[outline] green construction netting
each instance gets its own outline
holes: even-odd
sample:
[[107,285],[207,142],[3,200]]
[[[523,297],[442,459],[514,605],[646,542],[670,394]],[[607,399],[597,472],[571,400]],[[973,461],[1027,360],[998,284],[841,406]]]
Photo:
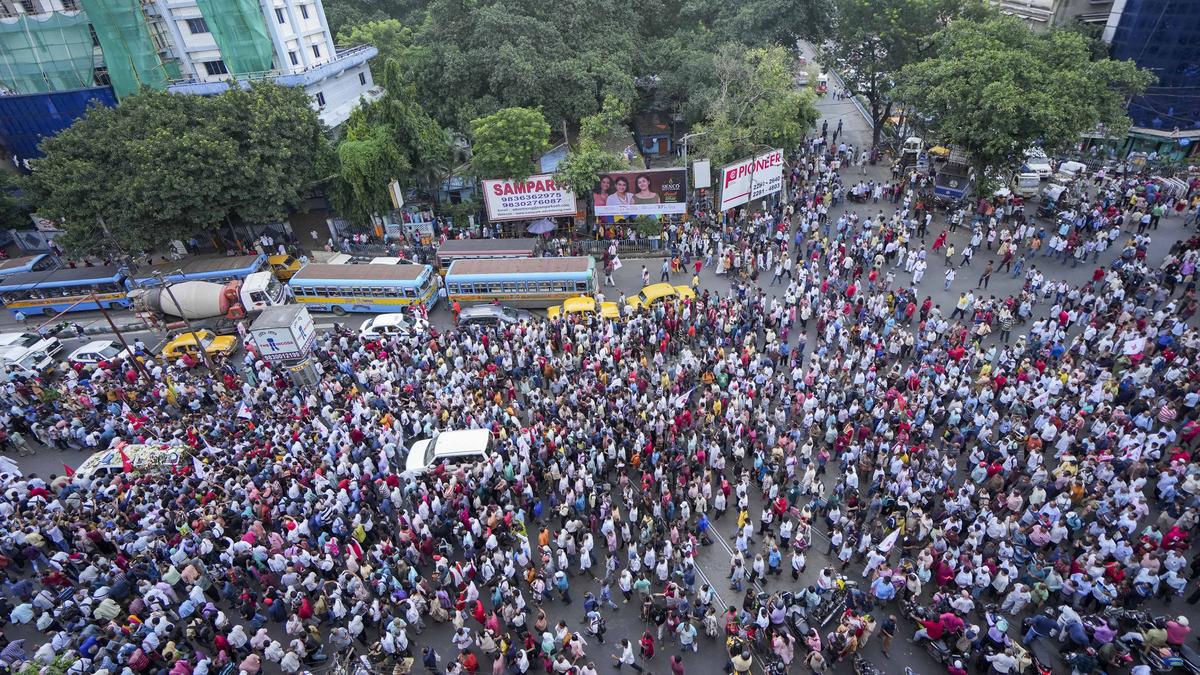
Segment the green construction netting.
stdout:
[[240,75],[265,72],[272,69],[273,46],[264,21],[263,10],[256,0],[198,0],[197,4],[220,51],[222,60],[231,74]]
[[157,53],[138,0],[82,0],[82,4],[93,25],[100,42],[112,86],[117,97],[121,98],[137,92],[142,85],[157,89],[164,89],[168,79],[177,76],[177,70],[173,72],[165,68]]
[[61,13],[56,12],[32,16],[24,15],[12,18],[0,19],[0,84],[19,94],[43,93],[76,89],[93,86],[94,61],[92,41],[88,29],[88,18],[83,12]]

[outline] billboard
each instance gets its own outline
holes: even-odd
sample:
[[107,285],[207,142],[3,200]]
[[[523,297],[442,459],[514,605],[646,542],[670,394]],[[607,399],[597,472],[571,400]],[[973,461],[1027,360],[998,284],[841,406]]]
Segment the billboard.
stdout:
[[783,174],[784,156],[782,150],[771,150],[761,155],[734,163],[723,168],[721,172],[721,181],[720,210],[724,211],[781,191],[783,186]]
[[636,171],[626,171],[601,174],[592,195],[596,216],[674,215],[687,213],[687,168],[683,167]]
[[523,181],[496,179],[482,181],[484,196],[489,219],[494,222],[513,220],[525,220],[545,217],[572,216],[576,214],[576,199],[574,193],[559,186],[550,174],[533,175]]

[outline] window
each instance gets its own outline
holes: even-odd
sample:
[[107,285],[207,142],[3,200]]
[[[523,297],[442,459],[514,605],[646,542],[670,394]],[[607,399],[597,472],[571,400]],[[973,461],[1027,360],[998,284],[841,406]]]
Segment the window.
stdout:
[[298,57],[297,52],[293,51],[288,51],[289,58],[292,65],[299,65],[299,61]]
[[303,19],[308,19],[309,15],[307,5],[301,4],[299,7]]
[[275,8],[275,14],[277,18],[277,22],[280,24],[285,24],[285,17],[283,9],[279,8]]
[[315,96],[317,102],[319,107],[324,107],[326,103],[323,93],[317,92]]
[[188,28],[191,34],[202,34],[209,33],[210,31],[206,23],[205,19],[201,17],[202,18],[191,18],[186,20]]
[[360,85],[365,86],[367,85],[365,73],[360,72],[358,75]]
[[316,58],[320,58],[321,57],[320,46],[315,44],[313,46],[312,44],[312,49],[313,53]]
[[551,286],[550,282],[538,282],[538,290],[543,293],[551,292]]
[[589,291],[589,286],[588,282],[584,281],[577,281],[575,284],[575,290],[582,293],[585,293]]
[[505,293],[511,294],[516,292],[515,284],[512,282],[504,282],[503,287]]
[[226,65],[220,60],[214,61],[204,62],[204,66],[207,74],[211,76],[229,74]]

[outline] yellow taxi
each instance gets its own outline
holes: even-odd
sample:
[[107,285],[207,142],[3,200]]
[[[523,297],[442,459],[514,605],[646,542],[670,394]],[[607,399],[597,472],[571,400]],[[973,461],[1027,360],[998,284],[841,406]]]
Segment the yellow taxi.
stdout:
[[628,298],[628,304],[631,310],[650,307],[658,303],[675,299],[686,300],[695,298],[696,294],[690,287],[683,285],[674,286],[668,283],[658,283],[644,287],[636,296]]
[[301,269],[302,265],[297,259],[290,255],[285,254],[269,256],[267,260],[275,277],[281,282],[287,282]]
[[[571,298],[567,298],[562,305],[549,307],[547,311],[548,318],[552,320],[563,314],[569,315],[574,314],[586,315],[597,313],[597,301],[589,296],[577,296]],[[599,311],[602,317],[610,319],[619,319],[619,309],[617,303],[607,301],[600,304]]]
[[232,354],[237,348],[237,339],[231,336],[218,336],[207,330],[198,330],[194,332],[185,332],[176,336],[165,345],[162,351],[162,357],[173,359],[178,358],[186,353],[194,356],[198,356],[197,340],[206,353],[211,356]]

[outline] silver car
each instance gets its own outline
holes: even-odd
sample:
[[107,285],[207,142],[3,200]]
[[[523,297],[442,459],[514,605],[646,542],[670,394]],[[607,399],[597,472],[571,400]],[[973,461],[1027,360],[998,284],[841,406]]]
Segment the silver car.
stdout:
[[462,309],[459,315],[459,325],[467,325],[476,324],[485,325],[516,324],[522,321],[530,321],[534,317],[530,312],[501,305],[487,304],[473,306]]

